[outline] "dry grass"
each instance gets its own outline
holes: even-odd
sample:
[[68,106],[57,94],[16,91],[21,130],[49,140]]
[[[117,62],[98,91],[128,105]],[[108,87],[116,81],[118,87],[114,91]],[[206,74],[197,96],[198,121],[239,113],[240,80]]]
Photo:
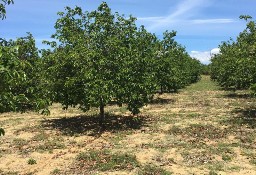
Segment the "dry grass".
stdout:
[[193,174],[242,174],[247,175],[256,174],[256,120],[256,100],[247,91],[239,91],[235,93],[224,92],[217,87],[208,77],[204,76],[201,81],[188,87],[176,94],[167,94],[157,95],[152,103],[144,107],[140,116],[132,117],[126,109],[112,105],[107,108],[106,132],[99,132],[97,120],[97,108],[85,113],[76,109],[62,110],[58,103],[51,108],[51,115],[46,117],[31,113],[20,114],[12,113],[5,113],[0,115],[0,126],[5,129],[6,135],[0,138],[0,174],[36,174],[40,175],[51,174],[124,174],[159,175],[178,174],[182,175]]

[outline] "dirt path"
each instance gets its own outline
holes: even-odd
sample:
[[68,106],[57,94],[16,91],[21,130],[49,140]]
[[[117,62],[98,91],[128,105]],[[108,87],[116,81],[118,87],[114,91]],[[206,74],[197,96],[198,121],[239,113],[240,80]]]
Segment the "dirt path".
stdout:
[[144,107],[140,115],[136,117],[131,117],[124,107],[111,106],[107,108],[108,113],[107,130],[103,133],[98,133],[97,118],[97,109],[84,113],[76,109],[70,109],[66,111],[62,111],[59,105],[53,105],[51,116],[45,117],[33,113],[25,114],[4,113],[0,115],[0,126],[4,127],[7,132],[5,136],[0,138],[0,174],[105,174],[155,174],[175,174],[179,175],[196,174],[243,174],[247,175],[256,174],[256,134],[255,130],[256,122],[256,100],[245,91],[233,93],[221,91],[207,76],[203,76],[201,81],[188,87],[177,94],[169,94],[157,95],[152,103]]

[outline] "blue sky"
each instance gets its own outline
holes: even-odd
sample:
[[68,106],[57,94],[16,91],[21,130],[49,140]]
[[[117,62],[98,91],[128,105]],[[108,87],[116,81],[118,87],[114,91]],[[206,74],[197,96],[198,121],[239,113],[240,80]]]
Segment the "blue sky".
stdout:
[[[245,27],[245,22],[240,20],[239,17],[242,14],[250,15],[255,18],[256,14],[255,8],[256,6],[256,0],[183,0],[139,0],[106,0],[113,12],[118,12],[127,16],[132,15],[137,18],[137,25],[145,25],[148,30],[160,37],[165,30],[173,30],[177,31],[177,35],[176,40],[185,47],[190,55],[197,58],[204,63],[209,63],[210,54],[210,50],[217,47],[223,41],[227,41],[230,37],[235,38]],[[27,32],[31,32],[36,39],[38,48],[46,47],[41,44],[42,40],[50,40],[50,36],[55,32],[54,23],[58,17],[57,14],[58,11],[64,11],[64,6],[69,6],[74,7],[75,5],[80,6],[86,11],[90,11],[96,9],[102,1],[100,0],[40,0],[14,0],[15,4],[7,7],[7,18],[0,22],[0,37],[8,39],[14,39],[18,37],[25,36]]]

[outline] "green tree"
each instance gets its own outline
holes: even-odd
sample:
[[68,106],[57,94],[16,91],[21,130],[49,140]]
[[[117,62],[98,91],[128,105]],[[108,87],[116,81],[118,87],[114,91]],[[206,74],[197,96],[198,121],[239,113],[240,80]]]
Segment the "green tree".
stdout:
[[0,17],[2,20],[6,18],[6,5],[9,5],[14,3],[14,1],[12,0],[1,0],[0,7]]
[[0,112],[10,112],[8,111],[24,112],[27,110],[38,110],[47,107],[48,102],[46,96],[45,90],[42,86],[42,81],[40,78],[40,61],[37,49],[35,45],[35,41],[32,35],[28,32],[28,36],[19,38],[15,41],[11,40],[7,41],[3,40],[0,41],[0,101]]
[[189,56],[184,47],[177,43],[174,38],[176,35],[176,31],[167,32],[167,31],[163,33],[163,39],[156,41],[156,56],[155,54],[156,59],[155,70],[157,79],[157,83],[160,88],[160,93],[167,92],[175,92],[179,89],[185,86],[194,82],[198,81],[200,76],[200,63]]
[[[35,45],[35,41],[32,35],[28,33],[28,36],[19,38],[16,40],[0,40],[0,113],[12,111],[17,112],[24,112],[28,110],[33,110],[38,111],[42,109],[41,113],[42,112],[46,114],[49,113],[47,108],[50,103],[49,99],[47,96],[48,92],[45,88],[40,74],[41,70],[41,61],[39,58],[38,51]],[[1,133],[3,134],[2,130],[1,128]]]
[[50,81],[49,85],[53,92],[53,98],[55,102],[60,102],[66,109],[70,106],[78,106],[85,111],[97,106],[100,110],[100,125],[103,126],[105,115],[104,109],[106,105],[113,101],[120,105],[127,104],[129,110],[134,114],[138,113],[140,107],[149,102],[153,95],[155,88],[154,76],[151,74],[152,70],[151,63],[153,62],[154,36],[146,31],[143,27],[137,29],[135,22],[136,19],[131,16],[127,18],[116,13],[112,14],[111,10],[104,1],[95,11],[89,12],[82,12],[81,8],[77,7],[73,9],[66,7],[66,12],[59,12],[60,17],[55,24],[56,32],[52,37],[58,40],[60,44],[54,44],[54,52],[46,54],[45,65],[49,71],[46,74]]
[[[15,2],[12,1],[14,0],[2,0],[2,2],[0,4],[0,18],[3,20],[6,16],[6,11],[5,7],[8,3],[8,5]],[[4,130],[1,128],[0,129],[0,136],[5,134]],[[0,50],[0,58],[2,54]],[[1,67],[0,67],[1,70],[3,68]]]
[[223,88],[228,89],[235,89],[233,90],[242,89],[249,89],[252,85],[256,83],[256,59],[255,61],[256,53],[256,25],[255,21],[253,21],[251,17],[243,15],[244,16],[240,16],[241,19],[245,19],[247,22],[246,29],[238,35],[236,41],[231,40],[227,42],[223,42],[220,46],[220,54],[216,55],[212,58],[211,71],[211,78],[217,81]]

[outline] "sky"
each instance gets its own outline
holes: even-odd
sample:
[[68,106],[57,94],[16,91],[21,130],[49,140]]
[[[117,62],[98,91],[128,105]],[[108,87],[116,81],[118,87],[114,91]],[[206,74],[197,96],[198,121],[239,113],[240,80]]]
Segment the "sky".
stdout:
[[[256,0],[169,0],[105,0],[113,12],[117,12],[126,16],[132,15],[137,18],[137,26],[144,25],[148,31],[154,33],[161,39],[162,33],[167,30],[171,31],[173,30],[177,31],[176,41],[183,45],[191,56],[196,58],[205,64],[209,64],[210,60],[210,51],[219,46],[221,42],[229,40],[231,38],[235,39],[238,34],[244,30],[246,26],[246,22],[239,19],[239,15],[250,15],[256,18]],[[44,40],[51,40],[51,35],[55,33],[54,25],[58,17],[57,12],[64,11],[64,7],[68,6],[72,7],[79,6],[85,11],[91,11],[96,9],[103,2],[99,0],[25,0],[14,0],[14,5],[7,6],[7,18],[4,20],[0,20],[0,38],[11,39],[15,39],[19,37],[26,36],[26,32],[32,33],[36,40],[37,47],[42,48],[47,47],[41,43]]]

